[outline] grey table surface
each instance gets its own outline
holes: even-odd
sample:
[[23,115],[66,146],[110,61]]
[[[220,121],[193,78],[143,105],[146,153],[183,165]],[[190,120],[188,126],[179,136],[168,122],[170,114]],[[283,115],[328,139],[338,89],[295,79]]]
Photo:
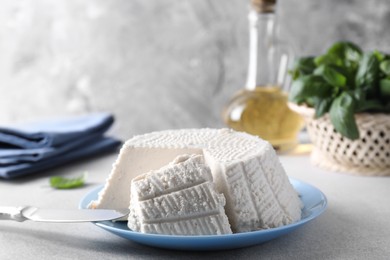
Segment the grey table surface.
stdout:
[[[326,194],[328,201],[328,208],[321,216],[289,234],[266,243],[241,249],[206,252],[190,252],[159,249],[141,245],[116,236],[101,229],[90,223],[71,224],[22,222],[0,221],[0,259],[169,259],[173,258],[188,259],[210,258],[261,259],[389,259],[390,255],[390,208],[389,204],[390,192],[390,178],[382,177],[360,177],[326,171],[313,166],[310,162],[308,153],[292,153],[279,156],[289,176],[313,185]],[[12,181],[0,181],[0,205],[5,206],[33,205],[37,207],[75,209],[82,197],[97,186],[103,184],[109,173],[117,155],[111,154],[76,163],[42,173],[36,176]],[[49,187],[48,178],[53,175],[75,176],[84,171],[89,171],[88,184],[83,188],[71,190],[56,190]]]

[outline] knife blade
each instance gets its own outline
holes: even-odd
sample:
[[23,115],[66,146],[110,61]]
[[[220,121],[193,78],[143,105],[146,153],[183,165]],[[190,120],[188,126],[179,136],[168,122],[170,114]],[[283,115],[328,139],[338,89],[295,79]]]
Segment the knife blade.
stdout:
[[23,207],[0,207],[0,220],[12,220],[16,221],[21,222],[28,220],[42,222],[74,223],[77,222],[92,222],[110,220],[116,220],[124,217],[129,214],[129,209],[43,209],[35,207],[29,206]]

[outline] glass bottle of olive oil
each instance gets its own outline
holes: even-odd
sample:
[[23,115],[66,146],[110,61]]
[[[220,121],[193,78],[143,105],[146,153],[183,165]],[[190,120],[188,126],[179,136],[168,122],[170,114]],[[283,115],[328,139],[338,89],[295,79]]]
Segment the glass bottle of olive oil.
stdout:
[[276,41],[274,26],[275,26],[275,10],[276,0],[251,0],[252,7],[248,17],[249,19],[250,44],[249,49],[249,62],[247,80],[245,88],[237,92],[226,106],[223,112],[223,119],[228,126],[239,131],[244,131],[258,136],[270,142],[277,151],[285,151],[294,147],[297,142],[297,135],[303,125],[301,117],[290,109],[287,104],[287,93],[283,86],[287,85],[285,81],[289,61],[292,57],[291,52],[281,44]]

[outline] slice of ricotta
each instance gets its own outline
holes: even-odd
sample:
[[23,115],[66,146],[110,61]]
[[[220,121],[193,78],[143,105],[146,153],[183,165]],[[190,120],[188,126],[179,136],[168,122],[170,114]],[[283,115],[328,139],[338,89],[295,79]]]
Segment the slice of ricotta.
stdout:
[[199,155],[183,155],[178,157],[170,164],[158,170],[153,170],[148,173],[139,176],[133,179],[131,183],[131,192],[130,213],[128,221],[128,227],[135,231],[146,233],[178,235],[197,235],[230,234],[232,233],[229,222],[224,210],[225,200],[224,195],[216,192],[209,167],[204,163],[203,156]]
[[293,188],[272,146],[267,142],[257,137],[248,134],[227,129],[182,129],[157,132],[133,137],[124,144],[103,189],[99,194],[98,200],[91,203],[90,208],[122,208],[129,207],[131,190],[130,186],[131,180],[140,175],[150,171],[159,169],[167,165],[179,155],[188,154],[196,154],[203,155],[206,163],[210,168],[217,190],[225,195],[226,202],[225,211],[228,217],[233,232],[243,232],[281,226],[298,221],[301,217],[301,202],[297,193]]

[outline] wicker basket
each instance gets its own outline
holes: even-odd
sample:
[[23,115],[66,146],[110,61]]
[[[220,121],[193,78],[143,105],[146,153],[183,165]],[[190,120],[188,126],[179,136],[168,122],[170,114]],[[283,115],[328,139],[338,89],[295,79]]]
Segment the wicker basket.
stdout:
[[390,176],[390,115],[386,114],[373,114],[365,113],[357,114],[355,117],[359,130],[360,138],[353,141],[344,137],[337,133],[331,123],[328,114],[318,119],[314,119],[314,109],[290,103],[290,108],[303,116],[305,121],[310,138],[313,144],[313,148],[311,156],[312,163],[320,167],[333,171],[343,172],[357,175],[378,176]]

